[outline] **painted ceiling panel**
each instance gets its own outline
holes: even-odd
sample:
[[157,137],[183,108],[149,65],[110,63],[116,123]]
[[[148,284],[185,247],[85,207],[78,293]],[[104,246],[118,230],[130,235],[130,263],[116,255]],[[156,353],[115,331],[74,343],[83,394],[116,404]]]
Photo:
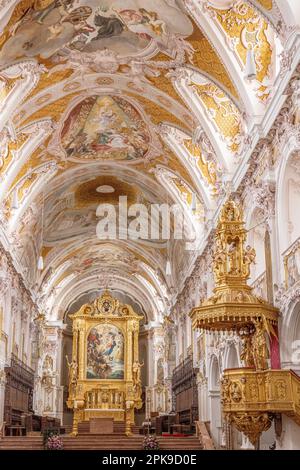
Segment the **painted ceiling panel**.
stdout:
[[[0,172],[3,183],[0,188],[0,197],[3,225],[9,238],[20,237],[14,254],[28,272],[31,268],[30,286],[43,301],[51,290],[59,286],[61,299],[80,280],[85,288],[101,268],[102,278],[114,279],[135,292],[139,304],[146,298],[158,308],[149,317],[161,316],[167,298],[188,270],[192,254],[185,255],[185,241],[143,239],[116,243],[106,243],[97,239],[95,229],[97,222],[95,210],[100,202],[118,204],[119,196],[127,196],[129,203],[142,203],[149,208],[151,204],[180,203],[199,233],[205,233],[208,217],[216,208],[222,196],[222,184],[236,155],[242,163],[247,120],[253,119],[244,111],[247,102],[260,111],[254,118],[262,120],[273,91],[277,35],[272,26],[251,2],[163,0],[22,0],[17,3],[0,36],[0,116],[3,129],[0,135]],[[245,63],[249,43],[254,47],[257,72],[254,86],[245,79]],[[43,272],[36,270],[37,259],[41,254],[47,261]],[[272,0],[259,0],[260,5],[269,12],[274,6]],[[180,272],[165,275],[167,261]],[[53,307],[51,295],[44,308]],[[53,272],[44,278],[50,267]],[[190,80],[198,75],[202,80]]]

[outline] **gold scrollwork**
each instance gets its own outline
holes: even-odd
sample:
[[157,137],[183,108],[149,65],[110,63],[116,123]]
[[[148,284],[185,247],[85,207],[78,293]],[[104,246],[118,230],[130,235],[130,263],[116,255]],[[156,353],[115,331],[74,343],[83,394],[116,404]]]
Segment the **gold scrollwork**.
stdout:
[[298,376],[291,371],[287,370],[261,370],[257,371],[244,368],[245,369],[237,369],[225,370],[221,384],[221,397],[224,416],[235,426],[248,437],[253,444],[255,444],[260,434],[268,429],[274,416],[283,413],[295,420],[296,423],[300,424],[300,411],[299,400],[300,380]]

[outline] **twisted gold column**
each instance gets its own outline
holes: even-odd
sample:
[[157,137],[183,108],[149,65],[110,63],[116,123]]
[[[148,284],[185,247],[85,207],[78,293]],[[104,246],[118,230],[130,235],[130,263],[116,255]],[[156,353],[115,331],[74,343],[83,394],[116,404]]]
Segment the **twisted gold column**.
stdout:
[[80,324],[79,331],[79,380],[84,380],[84,361],[85,343],[85,331],[83,326],[81,325]]
[[127,378],[127,381],[132,381],[132,336],[132,330],[133,330],[132,326],[132,322],[130,322],[129,326],[128,324],[127,337],[127,370],[126,374]]
[[133,362],[136,361],[138,361],[139,356],[138,351],[138,343],[139,329],[139,325],[135,323],[134,325],[133,332]]

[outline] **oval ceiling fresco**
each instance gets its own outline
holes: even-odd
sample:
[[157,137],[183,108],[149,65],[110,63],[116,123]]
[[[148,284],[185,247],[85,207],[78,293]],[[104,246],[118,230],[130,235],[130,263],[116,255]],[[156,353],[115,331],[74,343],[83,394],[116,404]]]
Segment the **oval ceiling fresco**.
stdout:
[[11,23],[5,34],[10,37],[3,46],[0,56],[0,64],[7,63],[21,57],[30,57],[39,56],[43,59],[49,59],[60,53],[64,55],[74,51],[92,53],[96,51],[108,49],[117,53],[119,57],[123,57],[139,54],[154,42],[157,47],[166,51],[174,49],[174,41],[170,40],[176,36],[186,37],[193,33],[193,26],[187,15],[174,5],[170,5],[168,1],[162,0],[152,0],[151,4],[146,0],[121,0],[117,1],[81,0],[40,0],[31,3],[29,7]]
[[116,96],[91,96],[77,104],[70,113],[64,123],[61,134],[61,144],[67,158],[84,159],[134,160],[143,158],[148,151],[150,138],[146,125],[139,113],[132,104],[120,97]]

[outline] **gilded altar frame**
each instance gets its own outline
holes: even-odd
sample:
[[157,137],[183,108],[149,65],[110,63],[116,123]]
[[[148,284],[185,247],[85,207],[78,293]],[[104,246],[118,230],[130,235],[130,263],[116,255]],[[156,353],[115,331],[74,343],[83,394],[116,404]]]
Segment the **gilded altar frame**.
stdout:
[[[117,421],[124,421],[126,425],[126,433],[129,434],[131,426],[134,422],[134,409],[142,407],[140,374],[136,375],[136,370],[142,366],[139,364],[138,349],[139,323],[143,317],[136,314],[130,305],[122,304],[107,292],[90,304],[83,305],[78,312],[70,316],[73,322],[73,334],[72,361],[69,365],[69,394],[67,405],[74,411],[73,426],[73,435],[78,434],[78,422],[87,421],[91,418],[110,417]],[[124,375],[122,379],[118,378],[105,379],[101,378],[87,378],[87,351],[88,337],[92,329],[101,325],[115,326],[122,334],[124,339]]]

